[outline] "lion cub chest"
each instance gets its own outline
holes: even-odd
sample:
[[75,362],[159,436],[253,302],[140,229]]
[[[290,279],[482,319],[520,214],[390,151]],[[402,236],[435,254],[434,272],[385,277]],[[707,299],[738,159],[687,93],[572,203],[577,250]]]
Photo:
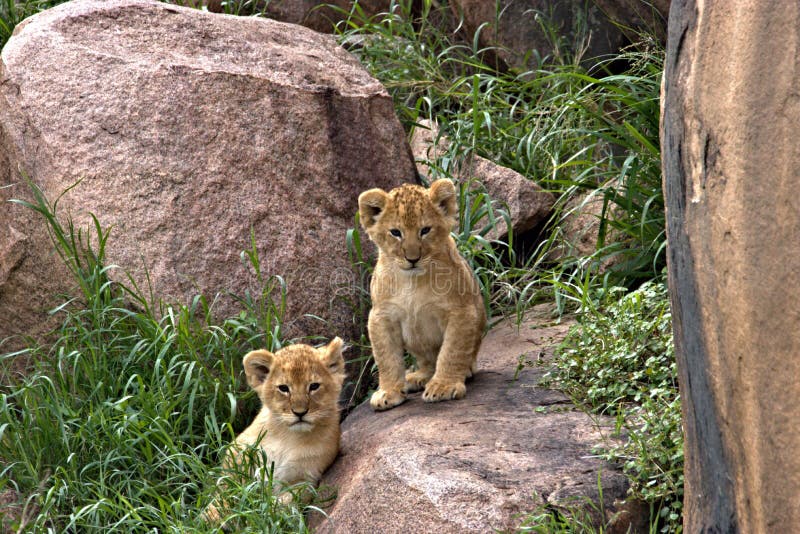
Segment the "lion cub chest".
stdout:
[[395,321],[399,322],[404,347],[413,354],[436,352],[442,346],[447,320],[446,308],[440,300],[424,291],[419,290],[413,283],[409,283],[406,287],[401,287],[397,293],[387,304]]
[[[332,426],[301,433],[285,430],[270,423],[271,415],[268,408],[263,408],[256,420],[236,440],[237,445],[242,448],[251,445],[256,445],[264,451],[269,463],[274,470],[273,474],[274,480],[289,485],[306,480],[316,482],[335,456],[338,449],[338,428]],[[267,466],[260,466],[261,475],[265,474]]]

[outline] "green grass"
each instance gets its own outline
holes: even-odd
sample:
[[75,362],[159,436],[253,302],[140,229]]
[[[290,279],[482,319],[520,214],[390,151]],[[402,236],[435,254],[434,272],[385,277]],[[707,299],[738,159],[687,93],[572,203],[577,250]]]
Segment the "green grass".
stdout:
[[[53,242],[74,275],[81,294],[70,297],[54,311],[63,321],[54,343],[3,356],[3,366],[20,357],[33,363],[31,371],[0,387],[0,458],[4,458],[0,489],[13,489],[26,504],[26,514],[11,514],[12,528],[90,531],[113,527],[121,531],[209,531],[198,516],[209,500],[218,477],[231,478],[219,468],[222,451],[258,410],[258,399],[239,381],[242,354],[254,348],[267,347],[275,351],[282,343],[279,326],[283,307],[280,281],[273,278],[263,280],[263,293],[243,298],[247,310],[218,324],[212,320],[209,303],[201,296],[185,307],[147,301],[134,284],[111,282],[104,254],[110,235],[97,222],[85,231],[57,218],[57,201],[52,204],[33,186],[34,202],[18,202],[40,213],[47,222]],[[303,510],[279,505],[269,495],[271,484],[243,486],[230,482],[225,492],[231,502],[249,504],[234,507],[239,522],[259,531],[304,530]],[[257,270],[257,258],[248,256]]]
[[[450,177],[468,154],[475,153],[517,171],[555,193],[560,198],[533,265],[580,277],[586,269],[597,275],[599,265],[615,260],[607,276],[613,284],[635,285],[658,274],[663,267],[665,241],[658,133],[660,81],[664,52],[650,40],[618,57],[599,60],[592,76],[581,66],[584,59],[568,51],[581,48],[581,43],[556,42],[556,55],[539,59],[536,70],[502,72],[484,61],[476,42],[465,42],[442,25],[447,7],[435,8],[431,1],[422,2],[422,13],[415,17],[410,1],[393,2],[391,12],[367,20],[357,10],[340,28],[340,39],[392,93],[398,115],[409,129],[424,119],[435,121],[451,142],[443,155],[431,162],[432,178]],[[559,221],[570,214],[570,200],[588,193],[601,199],[600,229],[593,257],[566,257],[554,265],[547,252],[560,244]],[[629,65],[623,73],[610,73],[612,61]]]

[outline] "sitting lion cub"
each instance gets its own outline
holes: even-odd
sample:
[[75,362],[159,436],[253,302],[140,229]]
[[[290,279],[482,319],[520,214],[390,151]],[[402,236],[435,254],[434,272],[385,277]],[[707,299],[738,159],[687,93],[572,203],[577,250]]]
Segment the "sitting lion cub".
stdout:
[[[344,378],[344,360],[342,354],[342,340],[337,337],[326,346],[318,349],[302,344],[288,346],[274,353],[264,350],[249,352],[242,361],[248,383],[258,394],[263,406],[252,424],[239,435],[228,453],[223,465],[231,466],[239,462],[243,448],[255,445],[263,449],[269,462],[274,463],[273,478],[283,486],[304,482],[316,483],[335,458],[339,450],[340,422],[338,401]],[[212,504],[206,509],[205,516],[208,521],[218,522],[220,518],[216,505]],[[284,494],[281,500],[289,500],[290,494]]]
[[[405,401],[405,393],[424,389],[423,399],[428,402],[463,398],[466,392],[465,379],[472,375],[486,322],[483,300],[476,279],[465,261],[459,254],[450,232],[456,224],[457,210],[455,187],[450,180],[440,179],[431,184],[430,189],[408,184],[388,192],[378,189],[365,190],[359,197],[360,221],[380,251],[371,284],[372,309],[369,316],[368,329],[379,374],[379,388],[371,398],[371,406],[376,410],[389,409]],[[417,369],[405,371],[404,351],[416,357]]]

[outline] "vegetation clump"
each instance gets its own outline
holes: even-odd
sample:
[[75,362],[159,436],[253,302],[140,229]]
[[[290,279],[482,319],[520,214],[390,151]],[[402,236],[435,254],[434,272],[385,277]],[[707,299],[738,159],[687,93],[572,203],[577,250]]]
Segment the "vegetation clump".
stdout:
[[630,495],[651,504],[655,511],[654,523],[662,526],[664,532],[675,532],[681,529],[683,486],[683,442],[680,404],[671,323],[671,315],[666,284],[657,280],[644,284],[635,291],[627,292],[624,288],[596,289],[583,297],[583,307],[577,315],[577,322],[556,352],[552,370],[545,374],[545,384],[559,387],[567,392],[576,404],[593,413],[616,417],[618,431],[623,433],[622,445],[612,445],[599,451],[608,460],[621,464],[631,483]]

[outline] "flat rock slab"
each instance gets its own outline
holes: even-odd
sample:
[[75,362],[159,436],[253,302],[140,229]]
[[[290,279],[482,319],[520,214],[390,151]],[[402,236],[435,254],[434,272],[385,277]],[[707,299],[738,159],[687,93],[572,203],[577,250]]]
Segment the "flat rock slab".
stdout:
[[[603,443],[603,435],[589,416],[576,410],[562,393],[536,386],[545,369],[531,364],[540,359],[548,358],[569,327],[567,323],[554,324],[546,308],[536,308],[518,328],[507,321],[494,328],[484,340],[479,357],[479,371],[469,384],[466,399],[426,405],[417,394],[404,404],[387,412],[376,413],[363,403],[344,420],[341,455],[321,483],[338,488],[338,498],[327,511],[328,518],[311,517],[317,532],[480,532],[517,527],[526,515],[544,504],[573,506],[585,497],[594,501],[598,496],[598,475],[601,479],[606,512],[613,513],[614,501],[624,499],[628,485],[623,473],[592,455],[593,446]],[[609,435],[611,422],[600,420]]]

